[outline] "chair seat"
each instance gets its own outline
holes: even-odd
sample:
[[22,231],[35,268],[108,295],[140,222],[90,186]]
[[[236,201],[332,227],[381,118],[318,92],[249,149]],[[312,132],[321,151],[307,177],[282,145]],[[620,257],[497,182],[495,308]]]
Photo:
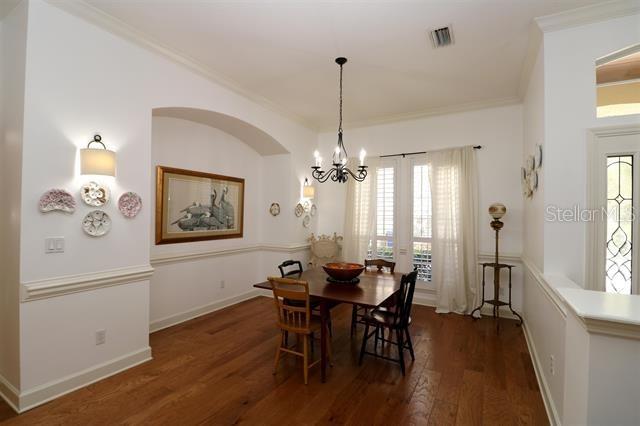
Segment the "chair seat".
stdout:
[[[399,326],[395,321],[395,313],[391,310],[384,307],[380,307],[375,309],[368,312],[362,316],[362,321],[369,324],[376,326],[382,326],[392,328]],[[408,324],[411,324],[411,317],[408,318]]]
[[[304,307],[306,305],[305,301],[301,301],[288,299],[284,299],[284,303],[290,306],[300,307]],[[310,300],[310,306],[312,310],[317,309],[321,302],[312,298]]]

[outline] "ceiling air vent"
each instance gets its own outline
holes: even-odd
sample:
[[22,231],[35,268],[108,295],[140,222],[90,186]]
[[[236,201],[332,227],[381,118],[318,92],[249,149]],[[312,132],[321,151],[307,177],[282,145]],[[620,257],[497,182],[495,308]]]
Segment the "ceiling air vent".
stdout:
[[443,27],[437,28],[429,31],[429,35],[434,48],[439,48],[448,46],[454,43],[453,33],[450,25]]

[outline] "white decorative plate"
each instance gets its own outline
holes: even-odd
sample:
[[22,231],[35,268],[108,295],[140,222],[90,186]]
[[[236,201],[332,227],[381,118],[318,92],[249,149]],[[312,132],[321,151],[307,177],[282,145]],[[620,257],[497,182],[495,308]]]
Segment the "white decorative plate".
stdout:
[[310,224],[310,221],[311,219],[309,215],[305,215],[305,217],[303,219],[303,226],[306,228],[308,228]]
[[304,208],[304,212],[308,213],[310,211],[311,205],[310,201],[306,200],[308,201],[305,201],[303,206]]
[[111,228],[111,220],[109,216],[104,212],[100,210],[94,210],[87,214],[84,219],[82,224],[84,232],[85,232],[89,235],[97,237],[102,236],[109,232]]
[[295,213],[296,217],[301,217],[304,212],[304,208],[302,204],[298,203],[295,208]]
[[110,191],[108,187],[92,181],[85,184],[81,187],[81,198],[87,205],[95,207],[100,207],[104,205],[109,201],[110,197]]
[[269,211],[272,216],[276,216],[280,214],[280,204],[275,202],[271,204]]
[[69,213],[73,213],[75,211],[76,203],[72,195],[64,189],[52,189],[45,192],[41,197],[39,201],[39,209],[42,213],[58,210]]
[[533,155],[529,155],[527,158],[527,164],[526,162],[527,168],[527,169],[529,172],[535,169],[535,159]]
[[310,209],[310,215],[314,217],[317,212],[317,206],[314,204],[313,204]]
[[539,145],[536,145],[535,156],[535,167],[539,169],[542,165],[543,157],[543,149],[541,144],[537,144]]
[[125,217],[130,218],[134,218],[138,214],[141,209],[142,205],[142,201],[140,196],[133,192],[126,192],[119,197],[118,203],[118,207],[120,211]]

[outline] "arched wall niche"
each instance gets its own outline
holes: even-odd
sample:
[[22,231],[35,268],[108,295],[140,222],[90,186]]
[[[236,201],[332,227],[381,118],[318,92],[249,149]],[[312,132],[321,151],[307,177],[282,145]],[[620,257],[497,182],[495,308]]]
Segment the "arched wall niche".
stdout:
[[162,107],[151,110],[154,117],[166,117],[182,119],[210,126],[218,129],[233,136],[246,144],[262,156],[285,154],[290,153],[285,147],[269,134],[257,127],[247,122],[232,116],[213,111],[186,107]]

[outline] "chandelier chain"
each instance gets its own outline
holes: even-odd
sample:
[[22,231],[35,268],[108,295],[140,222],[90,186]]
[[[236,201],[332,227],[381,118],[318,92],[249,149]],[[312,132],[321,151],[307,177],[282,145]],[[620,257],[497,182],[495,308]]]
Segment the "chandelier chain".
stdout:
[[342,122],[343,100],[343,64],[340,64],[339,83],[339,124],[338,133],[342,133],[343,129],[342,128]]

